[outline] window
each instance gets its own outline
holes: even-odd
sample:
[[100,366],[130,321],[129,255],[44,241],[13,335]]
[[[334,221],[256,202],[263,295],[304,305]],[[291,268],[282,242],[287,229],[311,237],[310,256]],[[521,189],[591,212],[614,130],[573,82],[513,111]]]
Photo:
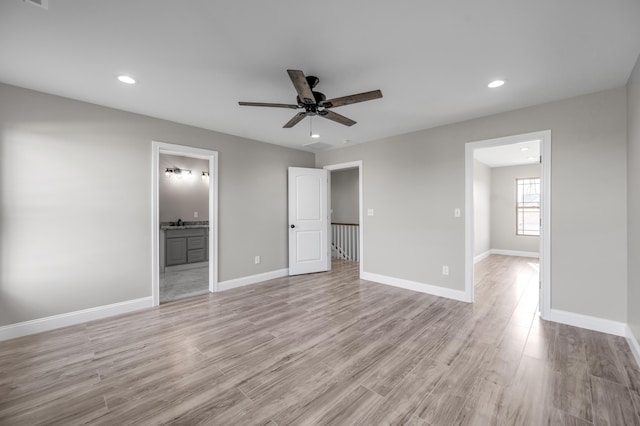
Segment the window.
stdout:
[[518,178],[516,181],[516,235],[529,236],[540,236],[540,178]]

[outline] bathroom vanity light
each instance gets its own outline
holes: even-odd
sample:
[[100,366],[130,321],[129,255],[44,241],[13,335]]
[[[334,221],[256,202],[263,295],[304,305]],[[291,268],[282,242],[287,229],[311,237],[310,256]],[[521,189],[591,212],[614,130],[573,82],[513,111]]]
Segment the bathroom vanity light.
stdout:
[[192,170],[185,169],[181,169],[176,167],[177,168],[166,168],[165,173],[165,175],[169,177],[174,176],[178,178],[180,178],[184,175],[187,179],[193,177]]

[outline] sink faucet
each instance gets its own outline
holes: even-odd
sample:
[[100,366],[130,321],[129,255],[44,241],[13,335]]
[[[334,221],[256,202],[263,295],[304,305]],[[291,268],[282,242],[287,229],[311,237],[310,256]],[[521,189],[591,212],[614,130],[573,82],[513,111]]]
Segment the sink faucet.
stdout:
[[177,226],[182,226],[183,224],[181,219],[178,219],[177,224]]

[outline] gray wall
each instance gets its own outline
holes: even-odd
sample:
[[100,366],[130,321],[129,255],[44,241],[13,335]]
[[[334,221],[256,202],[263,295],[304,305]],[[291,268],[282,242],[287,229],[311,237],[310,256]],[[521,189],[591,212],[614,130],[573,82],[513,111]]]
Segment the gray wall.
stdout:
[[[0,292],[0,325],[9,324],[149,296],[151,292],[151,141],[155,140],[219,151],[219,279],[223,281],[287,267],[287,166],[314,167],[314,154],[259,142],[0,84]],[[263,263],[254,266],[253,255],[261,255]]]
[[627,89],[628,119],[627,123],[628,133],[628,149],[627,162],[628,184],[627,188],[628,206],[628,323],[637,340],[640,340],[640,215],[640,56],[628,82]]
[[516,178],[540,177],[540,164],[532,165],[524,165],[504,167],[496,167],[491,169],[491,245],[492,249],[531,252],[539,252],[539,236],[516,236],[516,212],[515,208],[516,198],[516,189],[515,182]]
[[331,221],[335,223],[340,223],[359,224],[359,169],[349,169],[347,170],[339,170],[331,172],[331,208],[332,210]]
[[474,159],[474,182],[473,189],[474,211],[474,257],[491,250],[491,168],[483,163]]
[[[159,220],[163,222],[176,221],[180,218],[184,221],[197,221],[208,220],[208,202],[209,180],[202,178],[202,171],[209,171],[209,160],[165,154],[159,154]],[[192,177],[189,179],[184,176],[171,175],[166,176],[165,172],[167,168],[178,168],[192,171]],[[194,212],[198,212],[198,218],[194,218]]]
[[[375,209],[375,215],[364,217],[364,271],[460,290],[464,290],[464,218],[453,218],[453,208],[464,207],[465,185],[465,143],[469,142],[550,129],[552,133],[551,246],[552,308],[618,321],[627,321],[626,195],[626,89],[622,87],[597,93],[426,130],[316,154],[316,166],[363,160],[364,209]],[[599,200],[592,208],[584,209],[584,200]],[[441,269],[445,264],[450,266],[450,276],[442,276]]]

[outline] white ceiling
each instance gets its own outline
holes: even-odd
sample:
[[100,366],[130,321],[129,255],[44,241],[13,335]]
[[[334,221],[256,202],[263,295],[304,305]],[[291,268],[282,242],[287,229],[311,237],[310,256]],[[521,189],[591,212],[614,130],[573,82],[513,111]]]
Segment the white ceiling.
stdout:
[[483,148],[474,150],[474,158],[479,161],[490,167],[503,167],[508,166],[539,163],[540,155],[540,140],[532,140],[505,145]]
[[[49,0],[48,11],[19,0],[0,0],[0,82],[10,84],[276,144],[310,150],[302,145],[317,141],[342,148],[345,139],[353,144],[625,85],[640,50],[640,0],[435,1],[413,0],[326,0],[322,2],[295,0],[107,0]],[[295,103],[295,91],[285,71],[290,67],[321,78],[317,89],[331,98],[377,89],[383,92],[383,99],[341,107],[334,110],[359,122],[350,128],[316,116],[312,125],[322,138],[309,140],[309,118],[290,130],[281,128],[294,114],[293,110],[238,106],[237,101]],[[137,78],[140,84],[126,87],[114,78],[123,73]],[[507,84],[500,89],[488,89],[485,84],[496,78],[506,79]]]

